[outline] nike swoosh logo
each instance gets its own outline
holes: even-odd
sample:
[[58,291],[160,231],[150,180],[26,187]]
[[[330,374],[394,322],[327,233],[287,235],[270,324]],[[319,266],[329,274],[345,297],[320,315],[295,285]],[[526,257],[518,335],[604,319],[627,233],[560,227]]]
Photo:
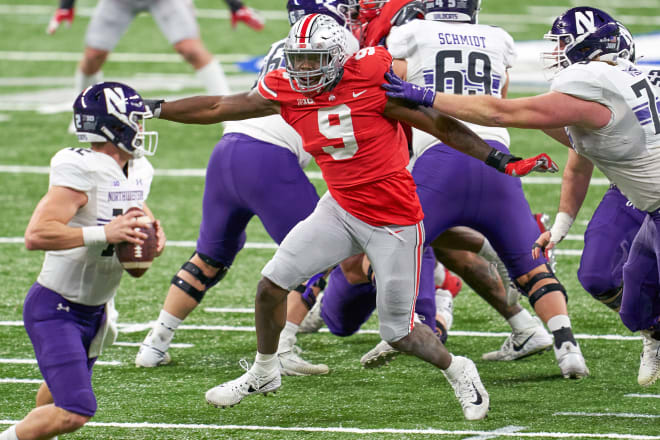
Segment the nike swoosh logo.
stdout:
[[260,388],[256,389],[251,385],[249,387],[247,391],[249,392],[247,393],[253,393],[258,391],[272,383],[275,379],[272,379],[272,380],[264,384],[262,384]]
[[365,90],[362,91],[357,93],[355,92],[353,92],[353,97],[356,98],[367,92],[366,88]]
[[474,402],[470,402],[473,404],[478,406],[479,405],[483,403],[483,400],[481,395],[473,382],[472,384],[475,389],[476,395],[476,399]]
[[513,344],[513,350],[517,352],[522,350],[526,344],[535,334],[534,332],[532,335],[531,335],[526,339],[519,345]]

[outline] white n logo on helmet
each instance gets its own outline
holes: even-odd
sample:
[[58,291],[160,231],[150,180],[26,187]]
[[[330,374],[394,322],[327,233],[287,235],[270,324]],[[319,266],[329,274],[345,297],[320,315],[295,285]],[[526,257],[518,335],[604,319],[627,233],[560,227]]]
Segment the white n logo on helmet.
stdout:
[[586,10],[588,11],[580,11],[575,13],[575,18],[576,30],[579,35],[589,32],[595,31],[595,22],[594,15],[593,11]]
[[126,100],[123,89],[119,87],[114,88],[105,88],[104,91],[106,102],[106,106],[108,113],[116,116],[121,115],[125,115],[127,110],[126,107]]

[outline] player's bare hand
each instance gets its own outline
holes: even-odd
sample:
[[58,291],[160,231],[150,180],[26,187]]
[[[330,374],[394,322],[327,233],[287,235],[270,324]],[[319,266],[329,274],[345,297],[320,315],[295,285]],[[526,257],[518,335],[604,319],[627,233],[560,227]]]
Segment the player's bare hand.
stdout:
[[112,221],[105,226],[106,240],[107,238],[108,243],[115,244],[125,241],[136,244],[143,244],[143,240],[147,238],[147,234],[140,232],[138,227],[144,225],[144,221],[143,218],[146,217],[144,213],[138,210],[132,210],[123,215],[115,217]]
[[154,228],[155,228],[158,241],[158,245],[156,251],[156,256],[160,256],[164,250],[166,242],[166,237],[159,220],[155,220],[154,223]]
[[66,23],[67,27],[70,27],[74,19],[75,13],[74,8],[58,8],[53,15],[48,25],[47,30],[47,34],[54,34],[59,27],[62,22]]
[[534,244],[532,248],[532,258],[536,259],[541,257],[542,253],[545,254],[546,251],[551,249],[555,247],[556,243],[551,241],[551,231],[546,231],[541,234],[537,239]]

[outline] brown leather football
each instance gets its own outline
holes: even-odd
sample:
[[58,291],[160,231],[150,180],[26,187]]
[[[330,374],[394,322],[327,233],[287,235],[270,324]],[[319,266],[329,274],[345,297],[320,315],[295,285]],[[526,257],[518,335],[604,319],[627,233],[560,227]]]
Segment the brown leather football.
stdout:
[[[136,228],[148,236],[142,245],[139,245],[128,242],[121,242],[115,246],[117,256],[123,268],[133,277],[141,277],[149,268],[156,255],[156,251],[158,243],[155,226],[146,214],[142,217],[137,217],[138,220]],[[140,209],[132,206],[127,212]]]

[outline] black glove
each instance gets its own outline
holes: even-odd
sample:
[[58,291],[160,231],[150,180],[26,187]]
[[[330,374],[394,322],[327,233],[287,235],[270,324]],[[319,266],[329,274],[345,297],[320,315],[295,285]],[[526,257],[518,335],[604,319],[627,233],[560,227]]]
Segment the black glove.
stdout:
[[159,118],[160,116],[161,108],[161,104],[166,101],[162,99],[143,99],[143,102],[145,106],[148,110],[152,112],[154,118]]

